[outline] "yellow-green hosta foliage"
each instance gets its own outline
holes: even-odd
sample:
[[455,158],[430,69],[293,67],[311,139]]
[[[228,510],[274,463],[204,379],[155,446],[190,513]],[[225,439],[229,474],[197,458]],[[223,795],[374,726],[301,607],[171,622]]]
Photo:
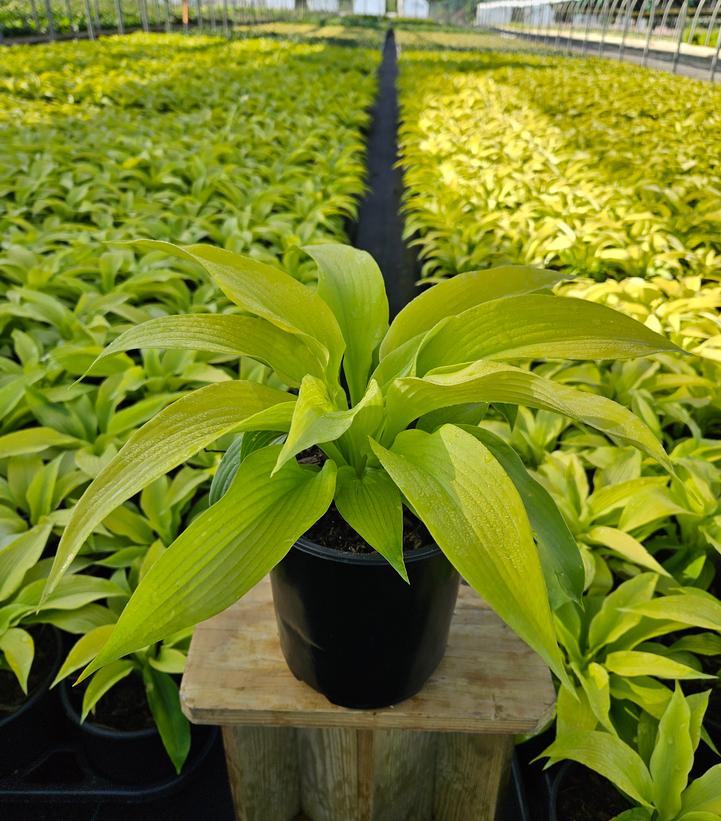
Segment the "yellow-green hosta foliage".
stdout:
[[0,280],[16,282],[15,268],[42,270],[41,280],[95,265],[100,242],[144,235],[185,242],[208,241],[297,269],[298,243],[344,238],[344,220],[355,212],[354,197],[363,190],[363,129],[375,86],[376,54],[361,50],[343,50],[323,45],[250,40],[232,43],[207,37],[141,36],[9,50],[0,55],[0,141],[0,232],[5,253],[0,261]]
[[[107,244],[141,234],[209,241],[285,267],[297,277],[312,269],[297,249],[299,244],[344,237],[344,219],[353,213],[355,195],[363,189],[363,128],[375,85],[376,53],[323,46],[252,40],[231,43],[207,37],[141,36],[8,49],[0,54],[0,352],[0,546],[60,508],[71,507],[79,491],[144,420],[194,386],[225,381],[234,376],[266,378],[259,364],[187,352],[113,357],[93,384],[74,384],[105,345],[130,326],[167,313],[227,312],[227,300],[186,265],[170,265],[161,257]],[[48,491],[38,478],[28,502],[25,491],[41,469],[65,490]]]
[[394,26],[396,42],[401,48],[414,49],[447,49],[456,51],[489,49],[495,51],[512,50],[516,52],[522,49],[531,51],[535,50],[531,43],[522,43],[518,41],[492,34],[464,29],[453,30],[440,28],[436,30],[431,27],[419,29],[412,25],[408,28],[404,28],[404,23]]
[[574,61],[555,56],[520,54],[441,52],[403,52],[401,63],[401,150],[406,182],[407,235],[418,239],[425,275],[444,276],[511,261],[544,265],[573,274],[586,274],[595,278],[694,274],[717,279],[721,274],[721,176],[716,158],[721,150],[721,90],[662,72],[638,74],[640,69],[594,60]]
[[717,282],[703,282],[700,276],[687,276],[674,280],[656,276],[646,280],[636,277],[598,282],[582,277],[558,285],[559,294],[590,300],[621,311],[670,338],[681,348],[693,356],[674,355],[657,357],[644,363],[625,363],[622,368],[601,363],[583,372],[565,367],[557,368],[556,378],[591,385],[635,410],[660,437],[665,436],[670,447],[688,433],[694,436],[718,436],[721,410],[721,285]]
[[[208,37],[141,36],[8,49],[0,53],[0,297],[0,435],[39,425],[54,430],[98,457],[120,444],[146,418],[194,384],[223,381],[238,372],[194,353],[144,356],[140,364],[122,355],[103,371],[108,382],[92,388],[72,385],[106,344],[129,326],[161,314],[227,310],[227,301],[188,267],[170,266],[157,255],[141,255],[107,243],[143,234],[190,241],[205,240],[285,267],[299,278],[312,269],[298,251],[299,244],[344,237],[344,219],[353,213],[364,175],[362,130],[374,89],[377,54],[360,50],[254,40],[232,43]],[[113,414],[127,398],[142,399],[140,412]]]
[[560,284],[558,293],[601,303],[627,314],[657,331],[671,338],[680,347],[696,356],[721,362],[721,282],[704,282],[700,276],[688,276],[673,280],[655,276],[646,280],[634,277],[619,281],[609,279],[602,282],[581,278]]
[[[276,380],[262,364],[222,352],[152,351],[110,357],[94,379],[76,382],[104,347],[130,327],[164,315],[204,313],[221,319],[232,310],[226,298],[187,265],[111,243],[142,235],[193,242],[203,240],[285,267],[300,280],[314,269],[298,250],[299,244],[345,238],[345,224],[364,185],[363,137],[375,88],[376,52],[317,44],[248,39],[231,43],[210,37],[137,35],[94,42],[6,48],[0,52],[0,599],[0,672],[10,669],[24,688],[33,663],[35,624],[47,621],[78,638],[71,668],[108,632],[141,576],[207,502],[218,453],[204,453],[170,478],[161,477],[105,521],[88,542],[57,595],[41,606],[38,598],[67,518],[84,490],[139,426],[164,407],[199,386],[213,387],[237,377],[273,384]],[[88,686],[83,709],[89,711],[110,686],[127,675],[141,675],[168,753],[178,768],[186,756],[189,737],[172,676],[181,672],[187,636],[149,647]]]
[[[579,601],[554,607],[555,625],[569,679],[558,689],[556,742],[545,754],[580,761],[610,779],[641,807],[618,819],[711,819],[721,810],[721,765],[691,784],[687,776],[699,743],[719,742],[714,723],[702,730],[709,688],[715,686],[721,655],[718,555],[721,550],[721,404],[719,393],[721,234],[721,182],[712,146],[719,147],[719,117],[698,104],[700,86],[668,75],[647,75],[641,85],[635,69],[596,62],[517,54],[436,54],[404,53],[402,83],[404,124],[401,137],[407,185],[408,233],[419,241],[425,274],[439,278],[508,261],[542,263],[576,277],[555,287],[559,294],[594,301],[622,311],[668,337],[690,355],[665,351],[640,361],[575,363],[535,360],[531,372],[554,382],[616,400],[639,415],[668,450],[675,472],[665,475],[640,454],[544,410],[490,411],[479,425],[509,445],[556,503],[583,558],[583,594]],[[719,91],[702,88],[718,107]]]
[[386,31],[385,27],[364,27],[344,24],[343,18],[338,18],[337,22],[319,20],[315,22],[277,22],[254,25],[239,25],[234,27],[234,33],[252,37],[288,38],[303,41],[326,41],[354,45],[360,45],[371,48],[380,48],[383,44]]

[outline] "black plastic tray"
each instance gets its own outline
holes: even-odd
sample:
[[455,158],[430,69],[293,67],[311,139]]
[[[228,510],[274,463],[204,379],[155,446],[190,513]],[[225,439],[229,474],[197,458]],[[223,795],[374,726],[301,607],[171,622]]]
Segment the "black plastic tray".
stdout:
[[54,803],[105,802],[116,802],[127,803],[152,801],[168,797],[179,790],[191,779],[210,753],[218,738],[217,728],[209,727],[197,734],[187,761],[181,774],[151,784],[129,785],[115,783],[95,772],[83,752],[76,735],[69,731],[67,741],[61,742],[42,752],[32,764],[22,770],[0,779],[0,804],[30,801],[46,801]]

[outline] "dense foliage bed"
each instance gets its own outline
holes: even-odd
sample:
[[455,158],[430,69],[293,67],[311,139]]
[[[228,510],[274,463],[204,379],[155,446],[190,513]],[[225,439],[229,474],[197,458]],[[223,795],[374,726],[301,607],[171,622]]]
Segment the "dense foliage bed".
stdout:
[[419,238],[424,274],[441,276],[505,262],[525,262],[601,279],[612,277],[697,274],[717,278],[721,273],[721,168],[719,157],[721,91],[698,81],[592,59],[583,61],[523,53],[405,52],[401,61],[402,151],[407,189],[408,234]]
[[[232,309],[194,266],[170,265],[162,253],[138,253],[116,242],[144,236],[184,243],[209,242],[285,267],[302,280],[312,269],[298,249],[304,243],[342,239],[364,185],[364,132],[375,87],[376,52],[323,45],[248,39],[232,42],[207,37],[135,35],[98,41],[11,47],[0,52],[0,409],[0,624],[3,659],[24,682],[33,659],[32,621],[48,621],[98,646],[140,578],[194,512],[204,507],[217,454],[208,452],[171,478],[162,478],[103,523],[60,591],[34,615],[51,557],[70,509],[99,470],[143,421],[191,389],[238,376],[238,357],[177,351],[115,356],[92,378],[77,382],[96,355],[124,330],[153,317],[174,313],[222,313]],[[128,661],[87,689],[86,710],[117,680],[136,671],[155,678],[154,687],[174,686],[168,677],[181,671],[187,633]],[[166,744],[177,765],[187,752],[187,729]],[[269,372],[257,362],[241,361],[241,372],[263,382]],[[175,726],[183,726],[175,698]]]
[[[401,61],[401,148],[406,187],[406,235],[416,244],[426,282],[503,263],[544,265],[569,275],[557,292],[607,304],[666,334],[691,355],[666,354],[620,363],[527,362],[536,373],[613,398],[635,411],[655,431],[676,464],[676,476],[665,475],[634,451],[544,411],[521,410],[515,418],[490,415],[481,423],[509,441],[558,504],[582,551],[586,577],[582,601],[556,608],[556,621],[571,680],[559,690],[554,761],[572,757],[600,771],[640,806],[633,818],[679,818],[696,806],[696,787],[681,799],[695,751],[697,774],[716,759],[698,739],[709,693],[712,705],[705,717],[706,741],[719,743],[718,690],[713,689],[721,655],[718,553],[721,548],[719,351],[721,347],[721,176],[718,89],[691,80],[592,59],[576,60],[526,53],[404,51]],[[715,797],[703,809],[718,811],[721,780],[717,766],[703,784]],[[672,698],[674,681],[705,678],[688,684]],[[673,780],[660,775],[666,765],[675,767]]]

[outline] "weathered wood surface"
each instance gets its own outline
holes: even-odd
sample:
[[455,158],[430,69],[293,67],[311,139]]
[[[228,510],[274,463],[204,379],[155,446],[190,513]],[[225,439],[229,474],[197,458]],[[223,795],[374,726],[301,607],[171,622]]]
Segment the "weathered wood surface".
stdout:
[[300,771],[297,747],[296,730],[292,728],[260,727],[223,727],[223,736],[228,774],[238,821],[289,821],[301,811]]
[[445,733],[437,735],[437,746],[435,764],[435,783],[433,813],[433,821],[470,821],[474,819],[492,820],[496,817],[500,796],[509,777],[514,738],[510,736]]
[[301,763],[301,802],[304,812],[315,821],[337,821],[342,818],[363,821],[429,821],[433,816],[433,807],[436,734],[401,730],[363,730],[332,728],[297,729],[299,759]]
[[554,691],[549,674],[540,658],[521,642],[470,589],[462,585],[444,660],[419,695],[393,707],[369,711],[351,710],[335,706],[290,674],[280,650],[269,582],[267,578],[235,605],[199,626],[194,635],[181,690],[181,701],[185,714],[195,723],[230,725],[260,725],[280,727],[332,727],[362,730],[393,729],[461,733],[510,735],[535,731],[545,723],[553,707]]
[[495,821],[502,792],[509,775],[513,736],[425,732],[402,730],[366,730],[335,728],[296,728],[226,726],[223,731],[231,787],[238,821],[288,821],[301,817],[315,821]]

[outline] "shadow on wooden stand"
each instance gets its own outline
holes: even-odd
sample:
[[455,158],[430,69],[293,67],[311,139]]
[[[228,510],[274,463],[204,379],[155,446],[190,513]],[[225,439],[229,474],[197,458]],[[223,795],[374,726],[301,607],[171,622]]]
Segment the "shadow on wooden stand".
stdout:
[[500,794],[509,775],[514,735],[542,727],[553,709],[554,691],[546,666],[466,587],[461,588],[445,660],[420,694],[402,704],[380,710],[362,711],[339,708],[293,677],[285,665],[278,642],[269,582],[265,580],[232,608],[197,627],[180,693],[184,710],[193,723],[221,724],[237,818],[243,821],[289,821],[300,813],[316,821],[494,821]]

